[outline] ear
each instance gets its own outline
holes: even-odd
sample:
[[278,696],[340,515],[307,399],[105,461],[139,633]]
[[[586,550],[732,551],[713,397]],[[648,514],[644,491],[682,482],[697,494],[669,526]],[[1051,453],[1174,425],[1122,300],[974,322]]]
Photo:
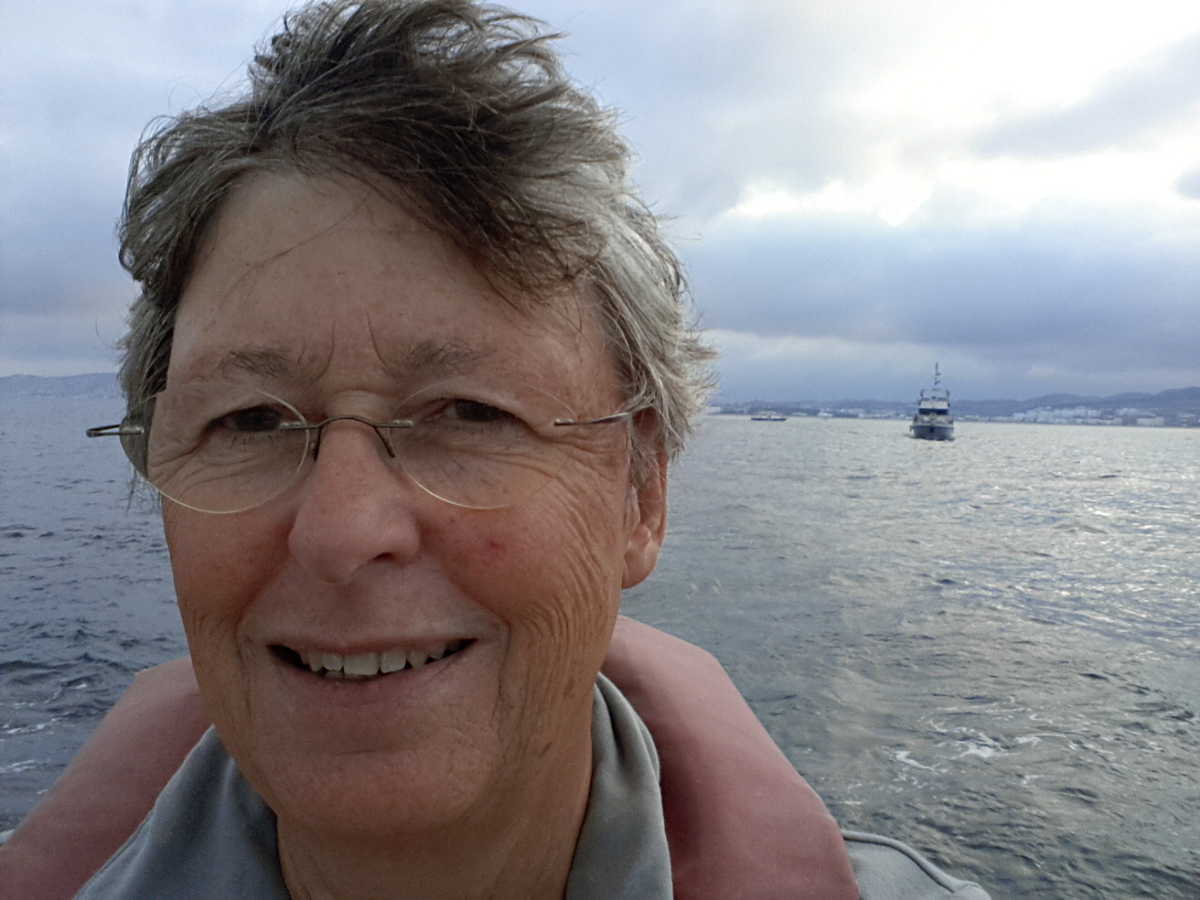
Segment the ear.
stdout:
[[627,542],[624,557],[622,588],[630,588],[642,582],[654,569],[665,537],[667,520],[667,482],[668,462],[665,450],[660,448],[655,455],[652,470],[641,474],[640,479],[635,472],[629,490],[630,496],[627,508]]

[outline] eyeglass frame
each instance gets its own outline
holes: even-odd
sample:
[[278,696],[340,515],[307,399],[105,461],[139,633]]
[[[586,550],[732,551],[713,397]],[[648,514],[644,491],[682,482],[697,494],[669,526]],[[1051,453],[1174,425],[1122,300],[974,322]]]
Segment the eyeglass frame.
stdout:
[[[337,421],[354,421],[371,428],[385,448],[390,459],[396,459],[396,452],[380,429],[401,429],[418,427],[419,423],[412,419],[400,419],[383,422],[352,414],[334,415],[316,423],[305,422],[302,414],[296,411],[302,421],[281,423],[277,429],[281,431],[301,431],[307,434],[315,433],[316,439],[312,446],[312,459],[316,460],[325,427]],[[549,427],[582,427],[602,425],[628,420],[650,408],[647,404],[630,409],[617,411],[600,417],[584,420],[557,418],[548,423]],[[146,425],[120,423],[87,428],[84,435],[89,438],[147,435]],[[241,510],[221,511],[200,509],[180,502],[166,494],[131,460],[141,476],[162,496],[181,506],[209,515],[228,515],[260,507],[280,494],[271,495],[259,503]],[[409,478],[425,493],[444,503],[461,508],[486,510],[506,508],[515,504],[487,507],[477,507],[452,501],[435,492],[406,472]],[[274,397],[292,408],[290,403]]]

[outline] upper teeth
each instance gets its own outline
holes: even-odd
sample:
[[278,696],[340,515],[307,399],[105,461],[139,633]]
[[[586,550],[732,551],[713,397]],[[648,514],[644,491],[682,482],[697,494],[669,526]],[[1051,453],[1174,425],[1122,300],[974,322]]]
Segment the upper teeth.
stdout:
[[314,672],[323,672],[333,675],[367,677],[399,671],[405,668],[420,668],[428,662],[438,660],[462,647],[464,641],[453,641],[432,646],[426,650],[407,650],[395,649],[382,652],[343,654],[320,651],[297,651],[302,661]]

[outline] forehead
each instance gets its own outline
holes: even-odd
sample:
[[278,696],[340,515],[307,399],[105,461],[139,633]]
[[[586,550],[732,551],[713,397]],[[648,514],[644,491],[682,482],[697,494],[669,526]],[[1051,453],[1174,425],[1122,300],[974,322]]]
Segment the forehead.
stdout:
[[274,380],[370,382],[418,380],[441,375],[508,370],[548,389],[570,390],[572,383],[614,383],[615,373],[591,301],[574,289],[518,307],[508,300],[450,239],[432,230],[369,185],[349,179],[319,179],[261,174],[238,186],[223,205],[203,245],[177,313],[168,378],[174,382],[246,372]]

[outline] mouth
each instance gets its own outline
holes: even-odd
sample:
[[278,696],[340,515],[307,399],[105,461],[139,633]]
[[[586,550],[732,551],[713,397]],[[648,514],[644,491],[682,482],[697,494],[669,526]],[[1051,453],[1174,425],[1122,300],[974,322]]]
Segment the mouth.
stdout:
[[377,679],[405,671],[415,670],[440,663],[474,643],[473,639],[461,639],[429,645],[424,648],[391,649],[386,651],[344,654],[319,650],[294,648],[283,645],[273,645],[270,649],[277,658],[294,667],[328,680],[363,681]]

